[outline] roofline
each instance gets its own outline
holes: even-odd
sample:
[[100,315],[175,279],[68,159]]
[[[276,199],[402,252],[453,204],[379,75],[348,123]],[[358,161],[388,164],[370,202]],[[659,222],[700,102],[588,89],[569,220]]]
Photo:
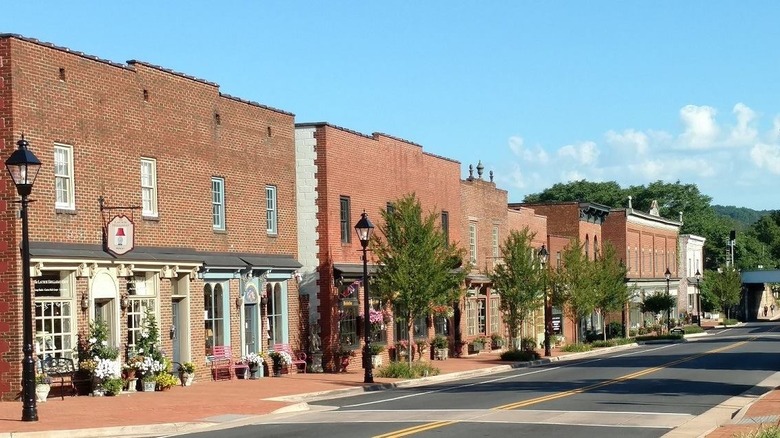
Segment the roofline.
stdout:
[[675,226],[680,227],[684,224],[682,222],[671,219],[666,218],[659,216],[654,216],[644,212],[636,210],[632,208],[614,208],[610,211],[624,211],[627,216],[632,215],[653,221],[664,223]]
[[36,39],[23,36],[18,34],[8,33],[0,33],[0,39],[9,39],[11,38],[30,43],[71,54],[90,60],[95,61],[126,70],[134,70],[130,66],[94,56],[79,51],[75,51],[63,46],[59,46],[52,43],[46,42]]

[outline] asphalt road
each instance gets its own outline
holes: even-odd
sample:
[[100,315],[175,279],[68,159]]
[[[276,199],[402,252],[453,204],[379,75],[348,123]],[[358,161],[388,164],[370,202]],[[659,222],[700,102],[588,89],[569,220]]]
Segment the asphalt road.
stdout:
[[556,362],[531,368],[522,368],[503,373],[460,380],[423,387],[409,387],[311,403],[311,411],[262,417],[257,423],[240,427],[188,435],[192,437],[275,437],[296,438],[329,436],[352,437],[445,436],[449,437],[502,436],[564,436],[568,438],[616,436],[659,437],[734,396],[745,392],[780,369],[780,325],[772,323],[754,323],[747,326],[713,331],[706,336],[682,343],[645,345],[622,351],[571,361]]

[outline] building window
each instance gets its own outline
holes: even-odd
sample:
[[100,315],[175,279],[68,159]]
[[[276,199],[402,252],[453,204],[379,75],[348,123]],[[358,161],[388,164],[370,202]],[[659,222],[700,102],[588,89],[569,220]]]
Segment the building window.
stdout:
[[594,236],[593,244],[594,252],[594,260],[600,259],[599,258],[599,249],[598,240],[597,236]]
[[266,186],[266,210],[267,232],[269,234],[277,234],[277,190],[275,186]]
[[[412,325],[412,335],[414,340],[427,339],[428,337],[427,316],[423,315],[415,318]],[[404,340],[409,341],[409,334],[407,325],[405,319],[396,317],[395,320],[395,327],[396,341]],[[394,309],[394,313],[397,315],[406,315],[406,309],[397,305]]]
[[388,215],[392,215],[395,211],[395,207],[393,203],[391,202],[387,202],[386,207],[386,211]]
[[225,298],[222,284],[206,284],[204,287],[204,302],[205,310],[204,314],[205,322],[205,353],[207,356],[212,355],[214,346],[221,346],[225,345],[225,323],[224,306]]
[[556,254],[556,267],[558,268],[562,267],[562,256],[561,251],[557,251]]
[[[142,335],[143,326],[147,316],[151,315],[156,317],[156,296],[155,289],[151,280],[144,276],[135,276],[130,279],[127,284],[129,304],[127,311],[127,341],[128,347],[134,350],[137,341]],[[135,354],[145,354],[148,352],[143,352],[135,351]]]
[[486,316],[486,301],[484,298],[477,299],[477,302],[478,334],[486,334],[486,325],[487,321]]
[[142,215],[145,216],[155,217],[158,215],[157,204],[157,193],[156,170],[156,160],[147,158],[142,158],[140,163],[142,204]]
[[449,320],[446,316],[442,315],[436,315],[434,318],[434,324],[435,334],[438,335],[445,336],[445,337],[449,336]]
[[339,314],[339,346],[349,349],[353,349],[357,347],[359,342],[357,334],[357,327],[358,305],[357,299],[345,299],[340,303]]
[[630,248],[626,248],[626,266],[627,272],[631,272],[631,252]]
[[42,276],[34,278],[35,343],[36,353],[40,358],[55,357],[73,357],[73,351],[75,346],[76,324],[74,313],[74,272],[67,271],[44,272]]
[[477,299],[467,299],[466,302],[467,333],[468,336],[475,336],[477,333]]
[[72,146],[55,144],[54,149],[55,188],[56,195],[55,202],[55,208],[75,210],[75,203],[73,169],[73,150]]
[[500,333],[500,327],[499,320],[500,322],[499,313],[499,297],[490,297],[490,330],[491,334]]
[[212,178],[212,197],[213,229],[218,230],[225,230],[225,203],[224,178],[216,178]]
[[[384,322],[377,324],[371,323],[371,341],[380,344],[387,344],[387,327]],[[380,301],[377,299],[370,299],[370,305],[374,312],[375,311],[382,312],[382,307]]]
[[586,237],[584,247],[585,252],[586,260],[589,260],[590,258],[590,243],[589,236],[586,235]]
[[268,334],[268,345],[269,349],[274,345],[287,343],[284,337],[283,314],[284,316],[284,303],[282,295],[282,286],[278,283],[266,283],[267,304]]
[[442,211],[441,216],[441,225],[445,246],[449,247],[449,215],[447,211]]
[[469,223],[469,255],[471,263],[476,263],[477,259],[477,228],[475,223]]
[[350,217],[350,197],[340,196],[340,219],[341,241],[343,243],[351,243],[351,234],[350,230],[351,226]]

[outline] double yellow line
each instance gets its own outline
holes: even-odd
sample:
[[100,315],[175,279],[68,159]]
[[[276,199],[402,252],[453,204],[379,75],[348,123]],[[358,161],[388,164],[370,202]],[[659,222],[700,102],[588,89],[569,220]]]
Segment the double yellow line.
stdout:
[[[658,366],[642,370],[613,379],[571,390],[551,394],[531,399],[491,408],[494,410],[508,410],[521,408],[578,394],[622,382],[638,378],[678,364],[694,360],[704,356],[729,350],[735,348],[753,340],[755,337],[750,339],[677,360]],[[453,421],[440,421],[423,424],[375,436],[374,438],[390,438],[403,437],[430,430],[440,428],[460,422],[453,419]]]

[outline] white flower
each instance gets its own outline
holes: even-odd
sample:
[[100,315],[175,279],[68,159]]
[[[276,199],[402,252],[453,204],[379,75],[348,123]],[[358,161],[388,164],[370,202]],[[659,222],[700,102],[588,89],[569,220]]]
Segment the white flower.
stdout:
[[104,340],[100,343],[104,346],[107,346],[108,344],[109,343],[105,340]]
[[97,359],[97,365],[94,372],[95,376],[101,379],[114,378],[118,378],[120,375],[120,367],[118,363],[112,360],[106,359]]
[[139,354],[144,352],[144,349],[143,348],[139,348],[138,351]]
[[94,337],[93,337],[89,339],[89,343],[91,344],[95,344],[97,341],[98,340]]

